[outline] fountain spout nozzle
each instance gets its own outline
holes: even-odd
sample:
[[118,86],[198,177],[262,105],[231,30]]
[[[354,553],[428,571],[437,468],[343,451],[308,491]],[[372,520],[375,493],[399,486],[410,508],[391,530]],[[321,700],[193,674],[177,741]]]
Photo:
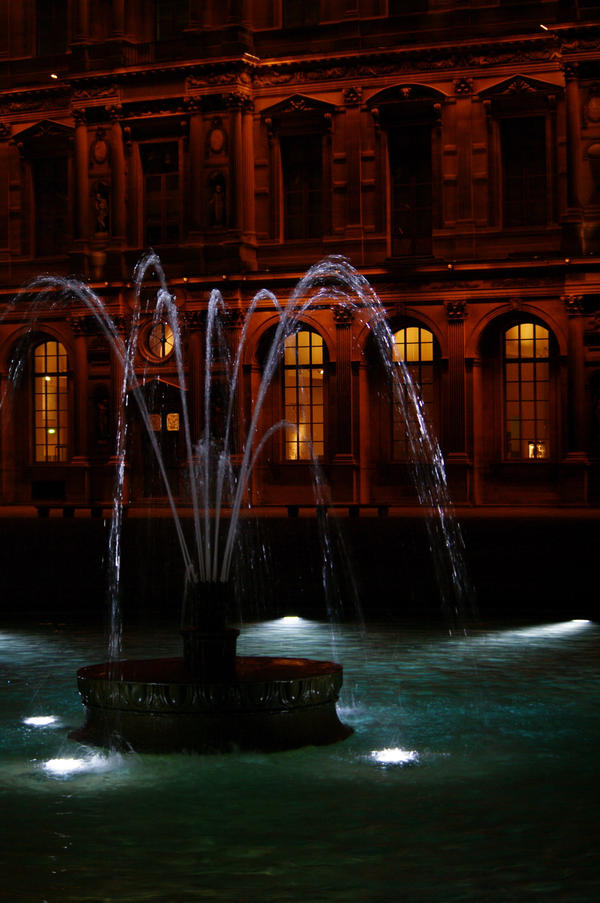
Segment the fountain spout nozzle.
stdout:
[[186,614],[182,624],[183,654],[185,670],[192,678],[206,681],[229,680],[235,678],[236,646],[239,629],[226,626],[226,615],[230,606],[231,588],[228,583],[207,581],[196,584],[186,602],[185,610]]

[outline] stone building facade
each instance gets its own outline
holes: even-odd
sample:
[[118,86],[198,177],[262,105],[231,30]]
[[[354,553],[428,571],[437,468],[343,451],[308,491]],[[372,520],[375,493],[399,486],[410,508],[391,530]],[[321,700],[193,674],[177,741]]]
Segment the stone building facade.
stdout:
[[[251,2],[247,0],[81,0],[0,2],[0,386],[3,394],[0,504],[21,504],[52,499],[94,505],[110,498],[121,373],[90,313],[77,298],[27,318],[27,282],[42,272],[79,275],[97,294],[126,336],[135,302],[134,266],[150,247],[159,255],[183,324],[183,358],[194,439],[199,439],[204,421],[201,379],[208,298],[217,286],[231,311],[227,331],[234,348],[244,314],[257,291],[265,287],[284,303],[304,271],[327,255],[343,255],[368,279],[380,298],[394,338],[395,355],[405,360],[422,390],[425,413],[439,436],[454,502],[471,505],[594,505],[600,496],[600,3],[570,2],[339,0]],[[256,469],[251,498],[256,506],[310,502],[308,447],[311,439],[338,503],[405,505],[415,502],[407,477],[406,448],[382,370],[373,355],[369,311],[350,311],[335,298],[303,316],[292,357],[296,371],[287,383],[284,361],[270,390],[270,410],[296,424],[272,437]],[[178,414],[176,361],[168,328],[144,320],[137,364],[151,390],[155,428],[177,487],[184,451]],[[274,315],[272,302],[259,303],[249,325],[238,397],[241,418],[250,416]],[[129,500],[155,500],[165,494],[151,467],[130,465]],[[21,355],[24,373],[15,392],[7,390],[11,368]]]

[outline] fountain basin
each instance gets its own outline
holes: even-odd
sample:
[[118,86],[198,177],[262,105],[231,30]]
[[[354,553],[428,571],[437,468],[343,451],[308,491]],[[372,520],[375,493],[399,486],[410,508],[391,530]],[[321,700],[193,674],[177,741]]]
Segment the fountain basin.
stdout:
[[198,679],[191,677],[182,658],[132,660],[86,666],[77,671],[78,688],[86,711],[85,725],[70,735],[72,739],[101,746],[128,748],[141,752],[219,752],[237,749],[271,751],[334,743],[350,735],[353,730],[339,721],[336,705],[343,679],[342,666],[331,662],[294,658],[236,656],[232,679]]

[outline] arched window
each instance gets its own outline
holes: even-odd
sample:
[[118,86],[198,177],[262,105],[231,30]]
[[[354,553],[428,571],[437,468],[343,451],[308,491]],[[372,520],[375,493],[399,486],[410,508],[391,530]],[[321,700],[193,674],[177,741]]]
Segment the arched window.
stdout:
[[56,341],[50,340],[37,345],[33,352],[33,369],[34,373],[33,386],[34,462],[63,462],[67,460],[68,424],[68,362],[66,350],[62,344]]
[[[433,427],[434,417],[434,338],[430,331],[419,326],[409,326],[394,333],[393,357],[395,361],[404,361],[411,377],[422,399],[425,417],[428,428]],[[409,420],[408,424],[400,407],[394,400],[392,407],[392,459],[404,460],[409,456],[410,450],[408,437],[409,431],[415,427],[415,412],[408,406]]]
[[320,335],[308,329],[303,329],[285,339],[284,356],[284,416],[289,425],[285,430],[285,459],[289,461],[302,460],[310,460],[313,456],[318,457],[324,455],[324,344]]
[[531,322],[524,322],[507,329],[504,335],[504,412],[505,456],[509,459],[542,459],[550,457],[550,336],[547,328]]

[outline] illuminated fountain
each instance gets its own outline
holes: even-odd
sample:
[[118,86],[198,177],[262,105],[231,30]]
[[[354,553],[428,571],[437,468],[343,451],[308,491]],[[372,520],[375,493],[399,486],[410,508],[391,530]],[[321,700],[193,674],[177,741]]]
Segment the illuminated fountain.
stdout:
[[[249,476],[268,439],[277,431],[292,428],[285,420],[260,430],[264,402],[287,339],[299,329],[303,314],[314,304],[351,308],[370,328],[391,381],[394,400],[405,420],[420,501],[436,515],[428,521],[443,601],[450,619],[456,623],[466,596],[461,555],[462,540],[450,514],[442,457],[426,426],[422,406],[403,363],[394,360],[393,341],[385,311],[371,286],[342,258],[331,257],[312,268],[298,284],[283,307],[269,291],[258,292],[247,310],[235,355],[230,357],[220,335],[225,306],[219,291],[212,291],[207,309],[204,393],[204,428],[201,442],[192,443],[177,305],[167,288],[159,259],[152,253],[136,267],[136,302],[128,338],[124,342],[99,298],[78,280],[41,277],[28,288],[34,294],[33,313],[48,305],[55,307],[75,297],[91,308],[122,367],[123,377],[117,440],[118,471],[110,539],[111,564],[110,573],[111,625],[108,662],[79,669],[78,684],[87,714],[86,724],[72,736],[89,743],[153,751],[293,748],[308,744],[328,744],[348,736],[351,730],[340,722],[335,708],[342,682],[342,667],[334,663],[309,659],[235,655],[238,629],[227,625],[232,609],[231,571],[241,512],[246,502]],[[182,657],[121,661],[121,628],[119,598],[122,523],[128,423],[126,413],[130,397],[137,405],[166,488],[185,568],[185,583],[181,613]],[[191,545],[185,535],[139,378],[134,367],[143,311],[142,290],[147,273],[154,273],[160,282],[153,314],[156,325],[167,324],[172,336],[180,390],[194,535]],[[232,467],[232,435],[238,377],[248,328],[258,302],[272,302],[278,318],[237,468]],[[225,356],[228,389],[222,437],[211,436],[212,366],[217,350]],[[315,461],[317,503],[322,501],[322,481]],[[23,358],[15,360],[13,379],[19,374]],[[223,516],[225,500],[230,504],[227,521]]]

